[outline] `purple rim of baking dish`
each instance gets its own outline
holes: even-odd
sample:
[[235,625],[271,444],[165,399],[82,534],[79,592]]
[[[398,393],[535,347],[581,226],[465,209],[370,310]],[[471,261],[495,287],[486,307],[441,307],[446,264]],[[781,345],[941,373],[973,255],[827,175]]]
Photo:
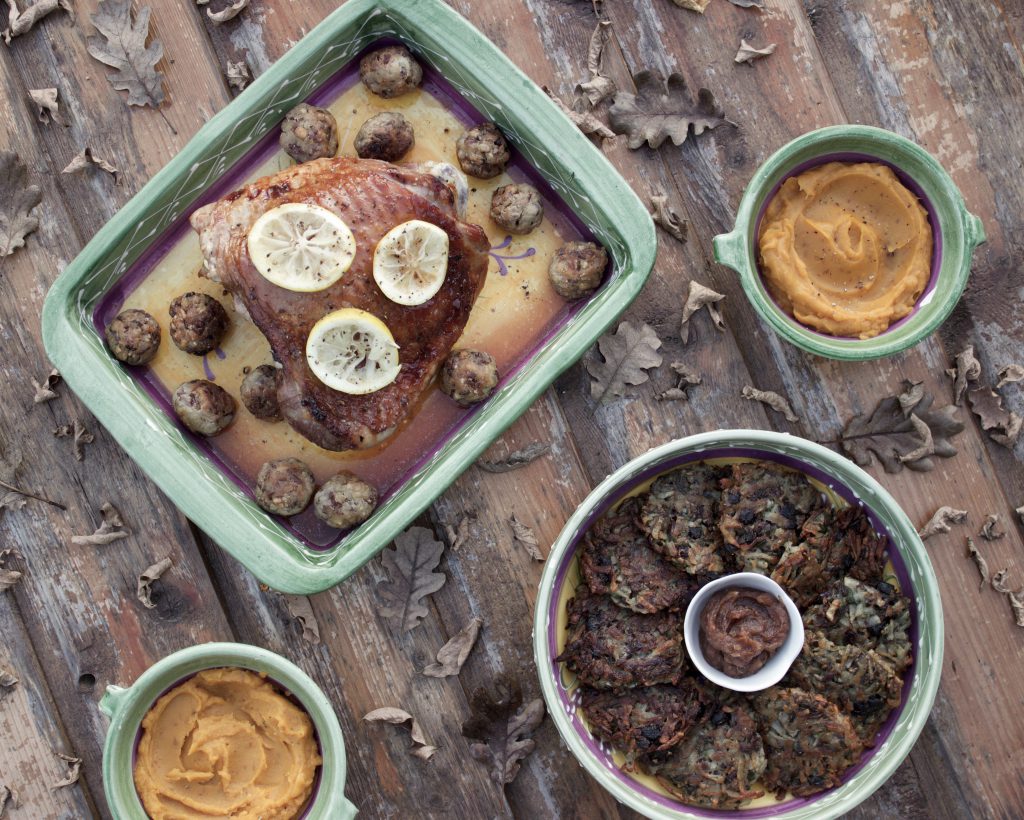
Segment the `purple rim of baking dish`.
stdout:
[[757,243],[763,218],[768,206],[786,180],[813,168],[832,162],[852,163],[865,162],[881,164],[890,168],[896,175],[901,183],[915,195],[926,211],[933,238],[933,246],[929,281],[910,313],[895,322],[875,338],[883,336],[897,329],[910,320],[937,286],[942,263],[942,235],[935,207],[915,179],[893,162],[861,152],[835,152],[804,161],[785,173],[772,188],[761,204],[755,224],[752,240],[754,244],[753,263],[768,297],[781,313],[807,332],[826,338],[859,341],[854,337],[845,337],[822,333],[793,319],[779,304],[766,285],[757,250]]
[[[194,211],[240,187],[256,167],[267,160],[278,148],[278,131],[273,128],[175,220],[98,302],[93,312],[93,324],[102,340],[107,325],[117,314],[127,298],[148,276],[156,265],[190,229],[189,218]],[[238,467],[206,439],[191,432],[181,424],[172,408],[170,391],[146,367],[126,368],[136,382],[207,458],[250,498],[255,498],[252,489],[242,477]],[[554,206],[545,213],[561,231],[574,233],[583,240],[594,241],[595,237],[578,216],[551,187],[540,173],[518,152],[514,152],[509,171],[514,178],[525,179],[540,191],[545,202]],[[424,70],[423,88],[468,126],[487,121],[428,61],[420,57]],[[382,46],[400,43],[395,37],[383,37],[368,46],[321,85],[306,101],[314,105],[329,103],[358,82],[358,62],[363,55]],[[588,300],[584,299],[569,304],[535,343],[500,379],[498,390],[526,366],[582,309]],[[412,463],[380,496],[380,503],[384,502],[442,450],[481,406],[463,411],[437,443]],[[322,553],[340,546],[352,529],[315,542],[299,521],[279,516],[271,516],[285,529],[311,551]],[[615,275],[606,273],[604,285]],[[300,519],[310,515],[308,510],[295,518]]]
[[[675,800],[649,788],[622,771],[586,728],[579,717],[577,705],[570,697],[562,683],[561,664],[552,660],[559,655],[557,627],[561,593],[580,542],[592,525],[632,489],[661,474],[689,463],[721,458],[756,458],[777,463],[804,473],[828,487],[849,504],[864,507],[874,531],[889,538],[890,546],[888,554],[903,594],[916,601],[908,572],[891,534],[871,508],[863,504],[849,488],[820,469],[791,456],[749,447],[721,447],[678,456],[652,466],[602,500],[595,507],[576,532],[556,574],[547,614],[547,641],[551,661],[548,673],[553,675],[562,707],[571,718],[572,727],[588,750],[624,785],[648,799],[666,808],[709,818],[768,818],[784,811],[808,806],[831,791],[827,790],[814,797],[794,799],[773,805],[740,810],[707,810]],[[862,769],[887,740],[907,702],[917,663],[915,651],[910,668],[905,671],[900,705],[893,710],[875,737],[875,745],[864,753],[859,761],[843,775],[844,783]],[[918,610],[912,604],[909,637],[913,648],[919,644]]]

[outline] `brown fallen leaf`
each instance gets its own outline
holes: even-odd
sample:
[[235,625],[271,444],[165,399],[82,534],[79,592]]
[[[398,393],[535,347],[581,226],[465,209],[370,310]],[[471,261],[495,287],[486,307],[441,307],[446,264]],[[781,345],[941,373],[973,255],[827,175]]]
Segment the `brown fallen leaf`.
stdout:
[[958,510],[948,506],[941,506],[931,517],[927,523],[917,533],[923,541],[939,533],[946,533],[950,531],[952,523],[964,523],[969,513],[965,510]]
[[57,394],[54,389],[59,383],[61,379],[60,373],[56,369],[52,369],[42,382],[31,379],[32,384],[35,389],[35,393],[33,399],[34,404],[44,403],[56,398]]
[[611,139],[615,137],[615,133],[608,128],[598,117],[591,112],[579,112],[570,108],[547,87],[543,86],[544,90],[562,112],[586,135],[595,135],[602,139]]
[[[996,572],[991,579],[991,586],[995,591],[1004,594],[1015,592],[1008,584],[1009,570],[1005,568]],[[1019,592],[1020,590],[1015,590]]]
[[92,535],[76,535],[71,538],[71,543],[75,545],[86,545],[101,546],[128,537],[129,533],[118,510],[109,502],[105,502],[100,509],[102,521],[100,525]]
[[720,331],[724,331],[724,323],[717,303],[726,297],[722,294],[718,293],[696,281],[690,280],[687,299],[683,309],[680,327],[680,339],[685,346],[689,340],[689,322],[691,318],[697,311],[706,306],[715,327]]
[[954,380],[953,392],[955,405],[960,406],[969,382],[977,381],[981,374],[981,364],[975,357],[973,345],[969,345],[962,351],[956,355],[954,367],[946,370],[947,375]]
[[439,590],[445,584],[446,576],[442,573],[433,572],[440,562],[444,547],[443,543],[436,540],[431,530],[421,527],[413,527],[395,538],[393,549],[385,549],[382,554],[381,562],[391,579],[377,584],[377,591],[382,603],[379,610],[382,615],[396,621],[406,633],[416,627],[429,612],[421,600]]
[[745,63],[749,64],[758,59],[769,56],[775,52],[777,44],[772,43],[765,47],[760,49],[753,46],[744,39],[741,39],[740,45],[733,62],[740,64]]
[[773,391],[763,391],[748,385],[742,388],[741,395],[746,399],[760,402],[783,414],[786,419],[791,422],[800,422],[799,418],[792,409],[787,399]]
[[82,762],[81,758],[61,753],[56,753],[57,757],[61,759],[67,766],[67,771],[64,778],[54,783],[50,787],[52,791],[61,788],[70,786],[78,782],[80,775]]
[[445,532],[451,550],[457,551],[468,542],[473,536],[473,520],[477,514],[473,511],[471,514],[462,516],[455,526],[448,524],[444,524]]
[[706,8],[709,4],[711,0],[671,0],[676,6],[703,14]]
[[509,452],[504,458],[489,460],[480,458],[476,465],[487,472],[500,473],[511,471],[527,465],[549,452],[552,447],[549,443],[533,442],[523,448]]
[[17,0],[7,0],[9,11],[8,18],[9,26],[3,33],[4,42],[9,45],[12,38],[26,33],[41,19],[57,9],[62,9],[73,15],[71,0],[38,0],[23,11],[19,11]]
[[1017,364],[1009,364],[1000,369],[997,375],[999,378],[995,386],[998,389],[1008,384],[1019,382],[1024,380],[1024,366]]
[[5,667],[0,666],[0,700],[19,683],[19,679],[12,671]]
[[476,742],[470,744],[470,752],[475,759],[488,765],[492,779],[503,786],[513,782],[524,759],[534,750],[536,743],[530,736],[543,721],[545,714],[543,701],[539,698],[523,704],[521,691],[516,683],[508,676],[501,676],[487,689],[477,689],[471,700],[471,716],[462,726],[463,736]]
[[300,595],[282,594],[289,614],[298,621],[302,629],[302,638],[310,644],[319,644],[321,640],[318,621],[312,608],[310,600],[307,596]]
[[410,753],[424,760],[429,760],[438,749],[434,746],[429,744],[426,739],[421,728],[415,718],[409,713],[397,707],[383,707],[372,711],[364,716],[363,720],[369,722],[385,722],[395,725],[408,725],[413,746]]
[[734,5],[743,8],[754,8],[759,10],[763,10],[763,0],[728,0]]
[[1002,538],[1006,535],[1005,531],[998,529],[999,525],[999,514],[992,513],[987,515],[980,531],[980,536],[986,540],[991,541],[997,540]]
[[676,374],[676,383],[674,387],[670,388],[657,396],[658,400],[688,400],[688,387],[702,384],[702,376],[682,361],[672,361],[668,367]]
[[649,380],[648,370],[661,365],[664,357],[656,351],[663,345],[652,328],[643,322],[636,328],[628,321],[622,321],[614,333],[606,333],[598,339],[597,348],[602,359],[592,355],[585,363],[586,369],[593,379],[591,383],[591,395],[599,404],[625,395],[627,385],[639,385]]
[[223,23],[235,18],[237,15],[249,5],[249,0],[239,0],[226,6],[220,12],[215,12],[211,9],[207,9],[207,15],[214,23]]
[[1024,587],[1014,590],[1007,584],[1008,570],[1003,568],[992,577],[991,586],[995,591],[1006,596],[1014,616],[1015,623],[1019,627],[1024,627]]
[[68,163],[61,173],[66,174],[76,173],[94,167],[106,172],[110,174],[117,185],[119,178],[119,171],[111,164],[93,153],[90,147],[86,146]]
[[48,124],[51,120],[58,121],[58,104],[57,100],[58,92],[56,88],[47,88],[43,89],[30,89],[28,92],[29,96],[35,105],[37,118],[40,123]]
[[473,617],[465,627],[445,644],[438,652],[436,656],[436,663],[431,664],[422,670],[422,674],[430,677],[441,678],[459,674],[478,637],[483,621],[479,618]]
[[622,91],[616,92],[609,110],[609,123],[613,132],[628,135],[628,144],[631,149],[640,148],[645,142],[653,149],[658,149],[669,138],[675,146],[683,144],[691,129],[696,137],[706,130],[730,123],[725,117],[712,92],[700,87],[696,101],[692,100],[685,80],[681,74],[673,73],[665,80],[657,72],[643,71],[633,77],[637,93]]
[[158,107],[164,100],[163,75],[154,68],[163,56],[163,45],[155,39],[146,47],[151,9],[145,6],[138,9],[133,23],[131,15],[132,0],[100,0],[97,12],[90,17],[100,36],[88,37],[87,50],[92,57],[117,70],[107,76],[114,89],[128,91],[127,105]]
[[0,150],[0,258],[11,255],[17,249],[25,245],[25,238],[38,228],[38,218],[30,214],[41,201],[42,197],[41,189],[35,185],[28,185],[28,169],[14,152]]
[[1013,412],[1008,410],[1003,406],[1002,397],[989,388],[982,386],[968,391],[968,398],[972,410],[978,418],[983,429],[989,433],[990,438],[1005,447],[1012,449],[1020,435],[1023,420]]
[[71,424],[62,425],[53,430],[54,436],[58,438],[73,437],[73,451],[75,460],[80,462],[84,461],[84,450],[85,446],[94,442],[94,435],[87,430],[76,416]]
[[152,609],[157,606],[152,600],[152,584],[161,578],[164,573],[173,565],[170,557],[166,557],[150,566],[140,574],[137,584],[137,599],[148,609]]
[[236,62],[228,61],[226,66],[225,75],[230,87],[237,89],[239,91],[243,90],[251,80],[251,76],[247,65],[244,59]]
[[655,223],[671,236],[684,244],[687,238],[688,224],[685,220],[681,219],[674,209],[668,204],[668,197],[659,190],[650,196],[652,209],[652,217]]
[[924,387],[922,382],[915,382],[907,379],[904,383],[904,390],[896,397],[901,410],[906,417],[910,416],[915,408],[921,401],[924,397]]
[[966,540],[968,555],[976,565],[980,576],[980,582],[979,589],[982,589],[989,579],[989,571],[986,559],[981,554],[978,550],[972,538],[969,535]]
[[543,562],[545,558],[539,547],[539,543],[536,535],[533,530],[516,519],[514,513],[509,520],[513,533],[514,541],[519,542],[526,550],[531,558],[538,561]]
[[4,817],[5,811],[8,807],[13,809],[18,807],[17,793],[8,786],[0,784],[0,818]]
[[614,82],[608,77],[601,74],[601,61],[604,48],[610,34],[611,22],[607,20],[601,20],[597,25],[591,37],[588,50],[587,63],[587,68],[590,78],[577,86],[576,93],[587,99],[591,107],[595,107],[608,97],[615,93],[616,87]]
[[5,568],[5,563],[9,555],[13,553],[13,549],[9,548],[0,550],[0,594],[14,586],[24,576],[21,572]]

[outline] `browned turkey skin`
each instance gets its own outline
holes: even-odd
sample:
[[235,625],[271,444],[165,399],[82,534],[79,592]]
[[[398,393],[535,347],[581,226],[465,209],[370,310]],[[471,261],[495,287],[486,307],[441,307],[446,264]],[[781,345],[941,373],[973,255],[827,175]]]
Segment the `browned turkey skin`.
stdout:
[[[304,437],[329,450],[363,449],[381,442],[410,414],[463,330],[486,277],[489,244],[482,228],[458,221],[451,189],[437,178],[379,161],[338,158],[306,162],[259,180],[195,212],[190,222],[199,234],[207,276],[223,285],[266,337],[283,371],[278,396],[282,416]],[[257,271],[248,254],[247,235],[254,222],[267,210],[291,202],[313,203],[334,212],[347,223],[357,243],[353,265],[337,283],[317,293],[297,293],[272,284]],[[313,324],[330,312],[351,306],[370,312],[387,324],[400,350],[401,370],[393,383],[369,395],[350,395],[328,388],[308,369],[304,347]],[[440,226],[450,236],[447,275],[439,293],[421,306],[402,306],[387,299],[372,278],[373,249],[384,234],[397,225],[416,218]]]

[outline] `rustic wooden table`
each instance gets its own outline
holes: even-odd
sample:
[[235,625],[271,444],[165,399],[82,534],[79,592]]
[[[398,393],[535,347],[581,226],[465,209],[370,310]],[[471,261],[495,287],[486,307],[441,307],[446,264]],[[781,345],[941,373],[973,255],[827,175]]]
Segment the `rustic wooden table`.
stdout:
[[[517,471],[492,475],[471,467],[441,498],[424,521],[440,535],[467,515],[475,522],[468,543],[442,561],[447,580],[422,627],[404,635],[378,614],[374,587],[385,575],[376,559],[340,587],[311,598],[322,640],[308,643],[283,602],[208,540],[155,488],[64,387],[50,403],[34,405],[32,383],[48,372],[38,321],[47,287],[103,222],[137,191],[233,93],[223,78],[227,62],[242,60],[258,75],[334,8],[336,0],[256,0],[234,21],[217,26],[192,2],[152,0],[152,35],[163,42],[167,100],[160,110],[129,108],[85,49],[97,0],[77,0],[74,19],[59,11],[0,49],[1,114],[7,148],[20,154],[43,191],[39,230],[0,267],[0,371],[3,375],[0,435],[19,442],[26,456],[21,482],[67,504],[66,513],[35,501],[0,514],[0,549],[15,548],[7,563],[24,577],[0,598],[0,664],[21,679],[0,698],[0,784],[19,793],[6,810],[13,819],[106,816],[100,756],[107,723],[95,706],[107,683],[131,683],[153,662],[179,648],[215,639],[263,645],[295,661],[318,681],[336,705],[350,753],[348,793],[366,817],[597,817],[630,815],[591,781],[561,745],[549,720],[517,780],[503,791],[470,756],[459,727],[469,713],[468,694],[504,671],[517,675],[528,695],[538,694],[530,642],[533,601],[541,569],[511,538],[509,513],[536,530],[545,550],[574,507],[605,474],[650,447],[689,433],[731,427],[770,428],[824,441],[910,377],[949,402],[952,384],[943,371],[963,345],[974,344],[987,384],[1002,365],[1024,359],[1021,267],[1024,230],[1024,10],[1013,0],[766,0],[763,12],[713,0],[703,17],[664,0],[606,1],[600,13],[614,25],[605,65],[622,89],[642,67],[676,71],[714,90],[736,128],[724,127],[675,148],[629,150],[620,138],[603,148],[642,197],[660,188],[691,226],[686,245],[659,232],[660,256],[649,283],[625,317],[649,323],[663,339],[666,362],[682,359],[705,375],[687,403],[655,400],[672,379],[666,365],[627,398],[596,407],[581,363],[574,366],[492,447],[491,456],[537,441],[551,442],[550,454]],[[744,184],[767,155],[796,135],[820,126],[851,121],[884,126],[915,140],[939,158],[984,222],[989,242],[977,251],[967,293],[941,332],[904,354],[876,363],[845,364],[809,357],[783,342],[756,319],[733,273],[711,262],[711,236],[729,228]],[[968,524],[927,542],[945,603],[946,650],[942,683],[932,718],[906,763],[854,817],[1020,817],[1024,810],[1020,755],[1024,746],[1024,638],[1002,596],[983,589],[963,547],[988,513],[999,513],[1007,537],[981,545],[993,570],[1008,566],[1015,586],[1024,581],[1021,523],[1012,510],[1024,503],[1023,442],[1012,451],[990,440],[966,406],[957,454],[928,473],[875,474],[918,523],[943,503],[970,510]],[[597,18],[588,0],[451,0],[530,76],[568,99],[585,72],[586,48]],[[419,674],[443,642],[475,615],[484,619],[482,638],[459,677],[437,680]],[[688,347],[677,338],[683,295],[691,278],[724,292],[725,334],[698,318]],[[427,763],[410,755],[407,734],[359,719],[384,704],[416,713],[439,752]],[[92,532],[106,500],[121,508],[132,536],[105,547],[69,546],[71,534]],[[175,566],[157,585],[152,611],[135,599],[136,574],[167,553]],[[802,420],[798,424],[738,395],[746,383],[787,395]],[[52,429],[77,417],[97,436],[80,464]],[[68,175],[58,173],[85,145],[121,170],[118,183],[102,172]],[[57,86],[62,123],[38,123],[27,91]],[[779,44],[775,55],[751,65],[733,64],[739,39]],[[84,759],[79,784],[51,790],[66,770],[58,751]],[[1024,391],[1014,384],[1003,391],[1009,406],[1024,415]]]

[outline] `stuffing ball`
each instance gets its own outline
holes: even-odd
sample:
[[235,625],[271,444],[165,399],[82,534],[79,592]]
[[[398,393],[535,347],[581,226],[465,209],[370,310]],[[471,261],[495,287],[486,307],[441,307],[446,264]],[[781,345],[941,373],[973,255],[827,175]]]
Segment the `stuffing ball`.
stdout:
[[556,251],[549,266],[549,275],[552,286],[559,295],[566,299],[578,299],[591,293],[600,285],[608,260],[607,254],[603,247],[591,242],[574,241],[565,244]]
[[490,216],[498,225],[513,234],[528,234],[542,223],[544,211],[540,194],[533,186],[526,184],[509,184],[497,188],[492,195],[490,210]]
[[360,79],[371,92],[381,97],[389,99],[403,95],[416,89],[422,82],[422,69],[409,50],[403,45],[394,45],[382,48],[367,55],[360,61]]
[[291,516],[302,512],[308,505],[313,494],[315,483],[313,474],[305,463],[295,458],[285,458],[267,462],[262,465],[258,474],[255,489],[255,497],[258,504],[265,510],[271,513],[283,516]]
[[378,494],[376,489],[350,472],[342,471],[326,481],[314,496],[314,511],[317,517],[333,528],[348,529],[365,521],[372,513],[377,505]]
[[283,121],[279,145],[294,159],[300,163],[320,158],[330,158],[337,154],[339,142],[337,122],[328,110],[301,103],[288,112]]
[[399,160],[415,145],[413,125],[401,114],[396,112],[382,112],[371,117],[362,125],[355,138],[355,149],[358,156],[365,159],[376,159],[391,162]]
[[468,174],[480,178],[493,178],[504,171],[510,159],[509,148],[499,129],[493,123],[483,123],[463,133],[457,141],[456,147],[458,160],[463,171]]
[[255,368],[246,375],[241,384],[240,391],[241,401],[251,414],[260,419],[270,421],[280,421],[282,417],[280,411],[277,396],[277,392],[281,378],[281,370],[271,365],[264,364]]
[[169,309],[171,319],[169,331],[172,340],[178,348],[188,353],[202,355],[211,351],[220,343],[229,325],[229,318],[223,306],[215,299],[207,294],[192,292],[188,292],[178,297],[171,302]]
[[128,365],[136,366],[147,363],[156,355],[161,339],[161,329],[154,317],[145,311],[137,309],[128,309],[117,315],[106,328],[106,342],[113,355],[120,361]]
[[177,388],[173,395],[173,409],[183,424],[195,433],[209,437],[217,435],[230,425],[235,415],[236,405],[234,398],[221,387],[207,380],[200,379],[184,383]]
[[443,367],[441,379],[441,389],[458,404],[465,407],[484,400],[492,393],[498,382],[499,376],[494,358],[487,352],[463,349],[450,354]]

